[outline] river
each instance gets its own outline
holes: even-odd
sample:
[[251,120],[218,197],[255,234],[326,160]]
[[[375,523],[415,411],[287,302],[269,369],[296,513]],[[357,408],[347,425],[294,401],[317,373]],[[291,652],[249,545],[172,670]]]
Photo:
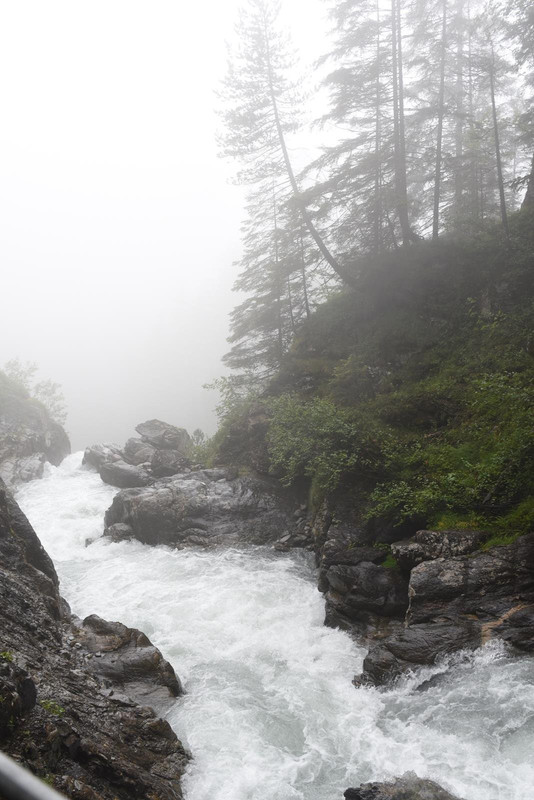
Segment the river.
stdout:
[[81,452],[68,457],[58,469],[47,464],[45,478],[24,485],[16,496],[57,567],[62,594],[81,618],[92,613],[142,629],[175,667],[187,693],[173,704],[167,717],[179,737],[194,755],[184,782],[186,800],[341,800],[345,788],[373,779],[388,779],[409,770],[433,779],[464,800],[532,800],[534,790],[534,658],[511,658],[502,644],[492,643],[474,654],[457,656],[452,663],[422,671],[387,691],[355,687],[350,683],[366,652],[345,633],[323,627],[324,601],[316,586],[312,557],[304,553],[279,554],[267,548],[203,550],[175,550],[132,542],[113,543],[101,538],[104,513],[117,490],[103,484],[98,474],[81,467]]

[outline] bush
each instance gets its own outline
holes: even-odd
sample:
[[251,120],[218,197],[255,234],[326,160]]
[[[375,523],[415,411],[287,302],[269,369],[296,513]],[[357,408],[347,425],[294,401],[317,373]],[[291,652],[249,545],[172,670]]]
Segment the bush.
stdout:
[[388,459],[388,450],[391,445],[389,435],[362,414],[351,410],[341,409],[327,399],[319,398],[306,402],[293,395],[284,395],[269,401],[268,406],[272,415],[268,433],[268,441],[272,470],[279,474],[284,484],[289,485],[300,477],[312,478],[316,490],[331,491],[337,488],[341,481],[357,475],[365,482],[371,480],[383,472]]

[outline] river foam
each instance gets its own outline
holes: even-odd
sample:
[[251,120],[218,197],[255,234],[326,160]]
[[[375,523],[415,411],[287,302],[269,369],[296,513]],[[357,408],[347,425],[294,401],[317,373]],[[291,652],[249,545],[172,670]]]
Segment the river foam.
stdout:
[[169,722],[194,755],[184,783],[186,800],[340,800],[346,787],[371,779],[386,779],[410,770],[434,779],[465,800],[532,800],[534,782],[534,658],[514,659],[497,643],[406,679],[390,691],[352,687],[351,678],[359,670],[365,651],[342,632],[323,627],[324,602],[316,587],[312,559],[303,553],[277,554],[265,548],[179,551],[132,542],[113,543],[101,538],[104,513],[117,490],[103,484],[97,474],[81,467],[81,453],[68,457],[58,469],[47,465],[45,477],[22,487],[16,496],[55,563],[61,582],[61,591],[79,617],[92,613],[142,629],[172,662],[188,694],[175,703],[168,714]]

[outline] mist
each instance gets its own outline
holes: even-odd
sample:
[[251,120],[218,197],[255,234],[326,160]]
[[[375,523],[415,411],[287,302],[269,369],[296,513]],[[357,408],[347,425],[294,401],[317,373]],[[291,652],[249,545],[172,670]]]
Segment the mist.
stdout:
[[[75,449],[101,440],[124,441],[142,419],[159,417],[192,430],[198,426],[210,434],[216,429],[215,394],[202,386],[225,371],[220,359],[227,349],[228,314],[235,302],[232,290],[240,248],[243,190],[230,183],[231,167],[217,156],[216,92],[226,66],[225,39],[231,38],[238,5],[234,0],[183,5],[165,1],[149,4],[119,0],[84,4],[56,1],[2,4],[0,63],[3,77],[0,88],[3,122],[0,132],[0,252],[3,266],[0,365],[13,358],[39,363],[40,376],[62,384],[68,410],[67,427]],[[306,4],[307,32],[294,25],[304,4],[296,0],[287,9],[288,26],[306,58],[313,49],[313,29],[323,12],[320,2]]]

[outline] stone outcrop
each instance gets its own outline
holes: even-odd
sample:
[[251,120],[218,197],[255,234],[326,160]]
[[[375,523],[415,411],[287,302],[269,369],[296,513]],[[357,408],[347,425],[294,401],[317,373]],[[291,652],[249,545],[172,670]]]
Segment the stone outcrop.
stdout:
[[419,778],[415,773],[409,772],[391,782],[377,783],[368,783],[356,788],[347,789],[344,794],[345,800],[460,800],[432,781]]
[[205,469],[159,480],[146,488],[125,490],[118,493],[106,515],[106,533],[112,537],[126,538],[128,529],[133,537],[146,544],[165,544],[177,547],[230,545],[240,543],[261,544],[272,543],[296,532],[303,522],[295,518],[293,506],[286,495],[276,487],[274,482],[252,477],[238,477],[224,469]]
[[65,456],[70,453],[70,442],[62,426],[53,420],[43,405],[29,396],[23,388],[0,372],[0,477],[9,486],[14,486],[19,483],[42,477],[44,465],[47,461],[58,466]]
[[111,443],[93,445],[85,449],[83,464],[97,469],[103,481],[118,488],[135,488],[145,486],[157,479],[188,471],[191,466],[190,456],[192,451],[192,441],[186,430],[158,420],[150,420],[137,426],[136,431],[140,434],[140,438],[131,437],[122,449],[118,445]]
[[143,442],[151,445],[157,449],[165,449],[178,451],[184,456],[188,456],[192,448],[192,442],[186,430],[182,428],[178,428],[158,420],[150,420],[136,426],[136,432],[140,435]]
[[2,485],[0,489],[0,697],[0,748],[74,800],[124,800],[154,798],[173,800],[181,799],[180,779],[189,758],[167,722],[157,717],[150,704],[162,712],[182,690],[171,666],[141,632],[91,616],[82,622],[72,615],[58,592],[58,582],[54,567],[24,515]]
[[362,522],[353,506],[325,502],[315,517],[312,528],[319,574],[319,589],[325,593],[327,624],[348,629],[357,639],[367,641],[370,648],[364,663],[363,674],[355,679],[356,683],[383,684],[418,666],[433,664],[438,659],[461,649],[478,647],[494,637],[500,637],[521,652],[534,652],[534,532],[504,546],[482,549],[489,536],[481,531],[420,531],[399,541],[391,541],[396,530]]

